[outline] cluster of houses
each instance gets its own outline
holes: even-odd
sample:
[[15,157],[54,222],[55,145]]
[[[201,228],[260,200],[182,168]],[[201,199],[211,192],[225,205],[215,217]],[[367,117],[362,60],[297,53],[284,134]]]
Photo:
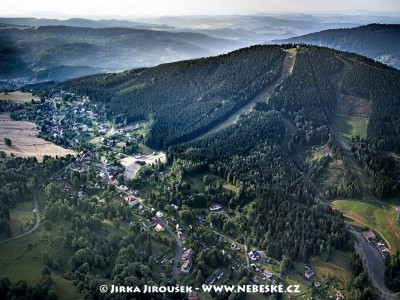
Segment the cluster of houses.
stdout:
[[99,141],[102,144],[106,146],[112,147],[116,145],[115,144],[120,142],[123,140],[119,138],[108,139],[103,137],[101,137]]
[[72,107],[73,114],[80,117],[85,118],[85,117],[90,119],[91,120],[95,120],[98,118],[98,114],[95,113],[90,110],[87,110],[87,108],[85,108],[85,105],[90,103],[89,97],[85,96],[81,97],[80,96],[76,96],[76,101],[82,101],[78,103]]
[[[106,170],[108,174],[110,181],[115,184],[118,185],[119,183],[117,179],[117,176],[120,174],[124,173],[124,171],[123,167],[115,167],[110,165],[112,164],[107,164],[106,166]],[[106,175],[104,171],[100,171],[97,175],[99,177],[103,179],[107,176]]]
[[83,171],[87,170],[90,163],[92,157],[95,157],[99,155],[98,151],[94,150],[94,151],[85,150],[78,153],[80,154],[77,156],[75,165],[77,165],[77,168],[82,169]]

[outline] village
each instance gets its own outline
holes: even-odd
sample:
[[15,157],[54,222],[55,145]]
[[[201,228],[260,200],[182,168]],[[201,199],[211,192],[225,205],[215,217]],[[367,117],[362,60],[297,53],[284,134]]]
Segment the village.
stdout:
[[[127,124],[123,117],[114,117],[107,115],[105,108],[99,104],[93,104],[87,96],[80,96],[60,91],[41,101],[33,101],[29,103],[15,103],[2,107],[5,111],[9,112],[14,120],[27,120],[35,122],[40,130],[38,136],[61,146],[73,149],[77,152],[76,160],[51,180],[61,186],[65,192],[80,199],[89,199],[97,205],[105,205],[110,201],[131,207],[132,218],[126,221],[125,226],[139,225],[141,230],[150,233],[155,239],[170,240],[169,248],[161,247],[162,251],[156,251],[158,268],[163,276],[170,276],[182,284],[192,284],[197,281],[198,275],[192,270],[199,264],[213,257],[212,268],[207,268],[207,274],[203,274],[202,284],[206,285],[236,283],[246,274],[253,285],[260,285],[286,283],[286,278],[280,273],[281,262],[267,256],[265,252],[246,242],[246,235],[242,233],[243,239],[237,240],[213,224],[213,217],[230,218],[230,210],[218,203],[211,203],[207,209],[191,209],[186,205],[178,205],[174,203],[167,205],[156,204],[152,199],[153,190],[161,189],[160,185],[166,187],[165,193],[172,195],[175,187],[171,182],[171,176],[165,166],[166,159],[165,154],[156,152],[142,144],[147,128],[146,122],[142,121]],[[325,277],[320,274],[309,264],[296,263],[296,271],[302,283],[302,295],[307,294],[311,285],[323,298],[328,295],[332,299],[345,299],[339,289],[324,283]],[[75,172],[90,174],[86,183],[74,187],[70,179]],[[377,243],[377,249],[385,256],[386,248],[383,243]],[[374,233],[364,233],[366,240],[376,240]],[[196,250],[190,247],[197,238],[199,244]],[[183,216],[188,211],[193,219],[187,220]],[[197,299],[195,295],[191,295],[192,299]]]

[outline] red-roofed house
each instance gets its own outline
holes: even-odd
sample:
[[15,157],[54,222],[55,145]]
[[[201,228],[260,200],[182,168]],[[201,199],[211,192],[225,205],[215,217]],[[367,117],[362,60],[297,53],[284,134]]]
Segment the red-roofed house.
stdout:
[[267,279],[270,279],[273,275],[274,274],[270,271],[266,269],[263,271],[263,275],[265,275]]
[[190,260],[186,260],[183,264],[181,268],[181,272],[184,273],[188,274],[190,271],[192,265],[192,261]]
[[376,240],[376,236],[373,231],[369,230],[370,231],[365,231],[364,230],[363,235],[367,240],[369,242],[373,241],[374,243]]

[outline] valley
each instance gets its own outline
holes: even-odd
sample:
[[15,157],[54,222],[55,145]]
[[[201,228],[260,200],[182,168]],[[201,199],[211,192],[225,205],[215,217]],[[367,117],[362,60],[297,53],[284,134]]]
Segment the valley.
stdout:
[[[14,159],[7,151],[2,159],[4,187],[0,199],[12,195],[13,202],[8,204],[12,221],[18,208],[25,211],[30,192],[37,196],[36,224],[31,230],[27,224],[17,233],[6,209],[2,207],[2,253],[0,274],[15,281],[23,278],[33,285],[47,281],[62,300],[71,297],[102,297],[98,289],[101,284],[134,284],[141,286],[148,281],[163,285],[172,282],[192,286],[201,286],[214,276],[217,284],[299,284],[300,294],[283,294],[281,299],[327,299],[331,297],[355,299],[360,295],[374,299],[396,299],[385,285],[385,263],[378,246],[366,241],[362,233],[371,229],[394,256],[399,248],[399,232],[396,216],[398,185],[392,185],[398,173],[389,150],[396,152],[398,125],[395,112],[398,94],[385,95],[395,106],[376,108],[376,97],[363,97],[351,82],[360,80],[358,69],[399,79],[398,72],[354,55],[323,48],[300,45],[296,47],[255,46],[217,57],[185,61],[115,74],[100,74],[42,87],[34,91],[40,98],[21,107],[7,107],[14,123],[33,124],[39,130],[31,133],[68,152],[40,147],[43,166],[34,161]],[[9,170],[27,169],[40,180],[18,177],[19,187],[12,184],[14,178],[5,172],[7,163]],[[384,82],[383,88],[371,84],[373,96],[392,83]],[[23,266],[31,264],[34,275],[24,276]],[[371,277],[371,266],[379,259],[379,271]],[[199,299],[210,299],[210,294],[198,293]],[[233,297],[253,297],[232,292]],[[19,143],[17,137],[10,137],[13,145]],[[258,294],[260,298],[275,297],[267,294]],[[0,124],[10,134],[9,126]],[[366,148],[365,143],[375,144]],[[154,294],[157,299],[164,295]]]

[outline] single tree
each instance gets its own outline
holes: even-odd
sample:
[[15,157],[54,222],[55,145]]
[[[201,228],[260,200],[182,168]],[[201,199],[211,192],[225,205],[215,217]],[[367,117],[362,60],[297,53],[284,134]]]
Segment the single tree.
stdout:
[[7,138],[4,138],[5,145],[9,147],[11,147],[12,143],[11,139]]

